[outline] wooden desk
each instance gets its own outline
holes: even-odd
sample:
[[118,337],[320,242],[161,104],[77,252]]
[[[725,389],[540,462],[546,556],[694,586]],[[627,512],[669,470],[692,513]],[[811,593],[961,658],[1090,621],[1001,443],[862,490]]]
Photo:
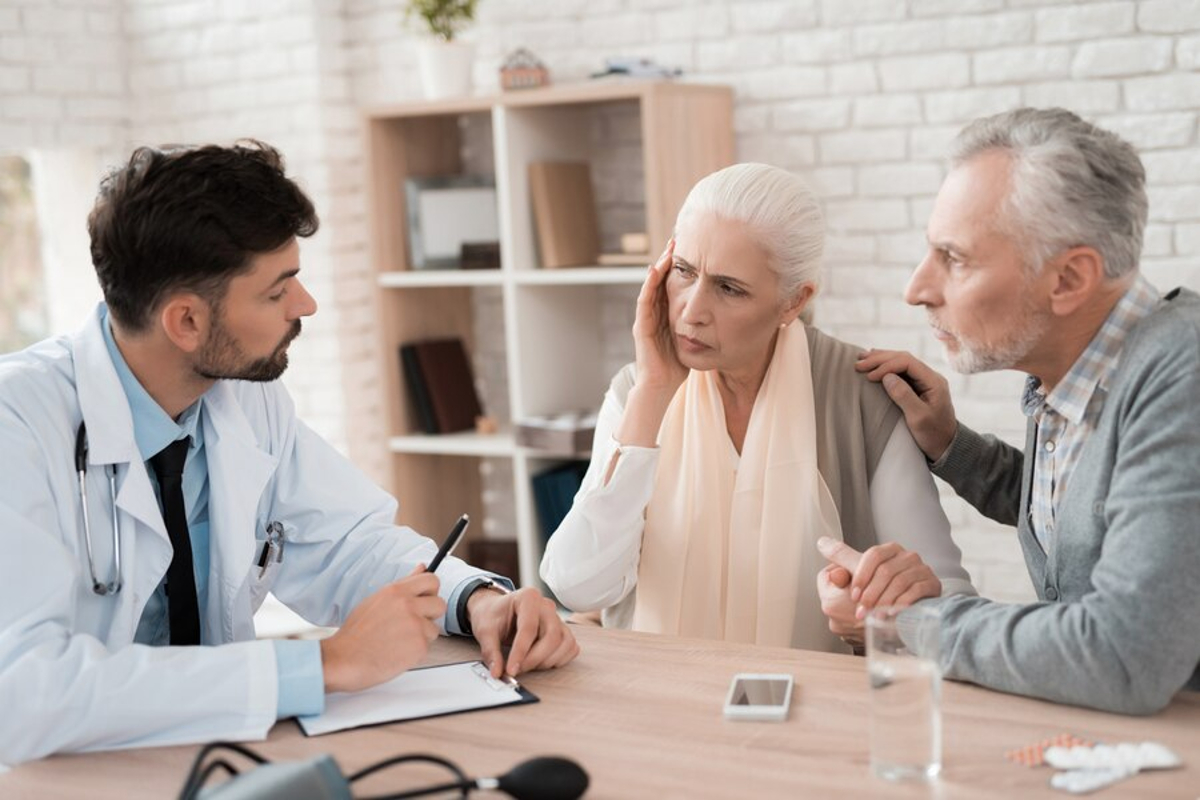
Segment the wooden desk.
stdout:
[[[1005,761],[1004,752],[1065,732],[1106,742],[1159,740],[1188,761],[1183,769],[1137,776],[1097,797],[1200,798],[1200,693],[1182,694],[1165,712],[1150,718],[1124,717],[1024,699],[953,682],[943,684],[944,764],[942,777],[931,784],[890,784],[868,772],[868,694],[864,659],[784,649],[751,647],[575,627],[583,652],[576,662],[562,670],[526,675],[524,681],[542,703],[306,738],[292,721],[275,726],[266,742],[252,745],[272,759],[298,759],[330,751],[347,773],[398,753],[436,753],[458,762],[469,775],[496,775],[534,754],[562,754],[578,760],[592,776],[590,797],[598,798],[855,796],[860,797],[1070,797],[1048,789],[1049,768],[1030,769]],[[22,766],[0,777],[0,798],[159,798],[175,796],[197,747],[175,747],[56,757]],[[721,710],[731,675],[739,671],[792,673],[798,682],[789,719],[783,723],[724,721]],[[376,794],[440,782],[444,775],[402,765],[355,787]],[[434,646],[434,663],[474,657],[472,642],[441,640]]]

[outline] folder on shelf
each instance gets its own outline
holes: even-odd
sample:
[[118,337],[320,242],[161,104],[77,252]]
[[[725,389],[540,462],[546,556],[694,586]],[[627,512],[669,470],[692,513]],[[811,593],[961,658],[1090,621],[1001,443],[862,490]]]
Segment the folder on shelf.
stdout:
[[390,681],[359,692],[329,694],[326,698],[324,711],[318,715],[298,717],[298,722],[306,736],[316,736],[352,728],[409,721],[498,707],[539,702],[538,698],[510,678],[499,680],[493,678],[482,661],[474,661],[411,669]]
[[543,161],[529,163],[529,185],[542,268],[554,268],[595,264],[600,249],[596,210],[588,162],[556,162]]
[[401,346],[400,353],[404,376],[422,429],[427,433],[446,433],[474,429],[477,416],[482,416],[482,410],[466,351],[461,339],[453,338],[410,343]]
[[580,489],[587,466],[587,462],[578,462],[564,465],[541,472],[532,478],[532,488],[542,534],[543,542],[547,541],[562,522],[572,506],[574,498]]

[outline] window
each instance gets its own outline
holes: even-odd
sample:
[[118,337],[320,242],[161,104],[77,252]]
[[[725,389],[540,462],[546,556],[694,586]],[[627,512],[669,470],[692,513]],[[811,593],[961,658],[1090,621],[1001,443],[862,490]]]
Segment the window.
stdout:
[[32,186],[32,174],[29,162],[21,156],[0,155],[0,353],[18,350],[45,337],[48,329],[38,224]]

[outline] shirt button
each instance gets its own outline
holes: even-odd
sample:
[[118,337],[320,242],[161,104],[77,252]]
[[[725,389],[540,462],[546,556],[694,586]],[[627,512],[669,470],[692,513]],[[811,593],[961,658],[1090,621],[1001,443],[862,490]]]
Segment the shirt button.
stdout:
[[1055,587],[1051,586],[1046,588],[1045,595],[1047,599],[1052,601],[1057,600],[1058,596],[1058,592]]
[[1050,440],[1045,442],[1044,447],[1045,451],[1049,453],[1053,453],[1056,449],[1056,445],[1054,441]]

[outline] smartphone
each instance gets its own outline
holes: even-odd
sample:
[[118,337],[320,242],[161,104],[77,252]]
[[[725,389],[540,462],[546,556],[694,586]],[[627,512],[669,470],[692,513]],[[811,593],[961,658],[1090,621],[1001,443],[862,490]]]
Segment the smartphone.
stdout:
[[760,674],[740,673],[733,676],[723,712],[726,718],[736,720],[782,721],[787,718],[793,686],[793,679],[791,675],[783,674]]
[[433,573],[446,557],[451,554],[455,547],[462,538],[469,523],[469,518],[468,514],[462,514],[447,537],[443,542],[432,560],[427,566],[427,572]]

